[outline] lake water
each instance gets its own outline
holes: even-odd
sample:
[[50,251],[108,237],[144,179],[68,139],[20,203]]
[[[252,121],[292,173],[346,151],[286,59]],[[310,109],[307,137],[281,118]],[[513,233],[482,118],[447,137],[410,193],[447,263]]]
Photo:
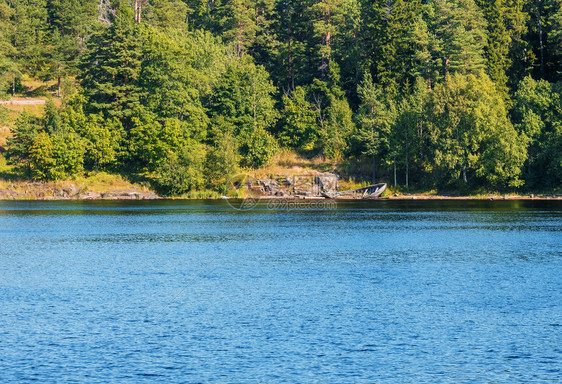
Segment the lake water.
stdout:
[[236,211],[225,202],[179,201],[145,202],[0,202],[0,382],[83,383],[462,383],[561,383],[562,375],[562,203],[529,201],[398,201],[338,202],[337,207],[269,207],[263,203],[247,211]]

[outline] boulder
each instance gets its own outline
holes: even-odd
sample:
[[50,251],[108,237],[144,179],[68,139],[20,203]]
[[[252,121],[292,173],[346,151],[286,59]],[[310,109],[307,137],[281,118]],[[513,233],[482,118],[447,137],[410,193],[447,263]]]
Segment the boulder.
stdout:
[[320,187],[320,191],[323,192],[333,192],[337,190],[337,188],[338,176],[332,173],[323,173],[325,174],[321,174],[317,175],[315,179],[315,183]]

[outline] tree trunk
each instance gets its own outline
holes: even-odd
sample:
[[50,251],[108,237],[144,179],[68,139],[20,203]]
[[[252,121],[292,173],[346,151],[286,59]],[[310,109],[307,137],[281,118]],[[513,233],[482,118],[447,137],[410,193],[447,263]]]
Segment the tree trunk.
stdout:
[[13,76],[12,89],[12,97],[15,97],[15,92],[16,80],[16,76],[14,72]]
[[408,157],[406,154],[406,188],[409,188],[409,164]]
[[[294,84],[293,67],[292,44],[292,39],[293,41],[292,32],[292,25],[291,21],[289,21],[288,32],[289,36],[288,49],[288,67],[289,87],[293,92],[295,88]],[[289,14],[289,18],[291,17]]]
[[394,162],[394,186],[396,189],[397,185],[397,175],[396,166],[396,162]]
[[61,77],[59,74],[58,79],[58,96],[60,99],[61,95]]
[[542,20],[541,22],[540,4],[541,0],[537,0],[539,1],[536,1],[537,12],[538,22],[539,33],[540,51],[540,71],[542,75],[543,73],[544,69],[544,52],[543,39]]
[[141,19],[143,3],[146,0],[135,0],[134,3],[134,18],[136,23],[141,23]]
[[372,155],[373,165],[373,184],[376,184],[376,158],[374,154]]
[[467,165],[463,166],[462,175],[463,173],[463,180],[466,185],[467,183],[467,177],[466,166]]

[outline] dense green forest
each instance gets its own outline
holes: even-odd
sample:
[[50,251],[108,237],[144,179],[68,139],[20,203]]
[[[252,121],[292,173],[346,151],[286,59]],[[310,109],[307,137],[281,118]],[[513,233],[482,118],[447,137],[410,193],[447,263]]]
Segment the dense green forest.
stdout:
[[[49,0],[0,0],[0,92],[5,99],[20,89],[22,76],[57,82],[56,93],[63,100],[60,108],[49,102],[41,119],[24,113],[18,120],[4,156],[30,178],[49,180],[63,179],[91,171],[106,171],[147,177],[164,193],[179,194],[198,189],[220,188],[228,176],[242,169],[262,167],[279,149],[289,149],[307,157],[324,156],[336,162],[361,162],[371,164],[377,181],[398,179],[398,184],[419,188],[470,189],[559,188],[562,183],[562,0]],[[371,174],[359,175],[372,180]]]

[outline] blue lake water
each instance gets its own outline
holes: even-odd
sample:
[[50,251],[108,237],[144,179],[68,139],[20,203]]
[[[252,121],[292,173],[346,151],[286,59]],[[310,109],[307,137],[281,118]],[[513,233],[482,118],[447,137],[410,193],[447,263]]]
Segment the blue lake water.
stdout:
[[83,383],[461,383],[562,383],[562,204],[558,202],[514,201],[399,201],[337,202],[337,208],[316,206],[273,209],[262,203],[247,211],[237,211],[224,202],[190,201],[160,201],[152,202],[0,202],[0,382]]

